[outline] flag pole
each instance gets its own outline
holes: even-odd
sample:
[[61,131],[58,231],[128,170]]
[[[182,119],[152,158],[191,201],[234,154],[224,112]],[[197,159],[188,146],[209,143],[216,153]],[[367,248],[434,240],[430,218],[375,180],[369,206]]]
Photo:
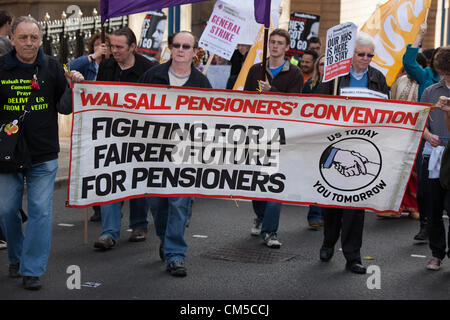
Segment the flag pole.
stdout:
[[[104,44],[106,40],[104,39],[106,39],[105,30],[104,24],[102,24],[101,27],[101,43]],[[102,54],[101,59],[102,57],[102,61],[106,58],[105,54]]]
[[265,72],[266,72],[267,56],[267,50],[268,34],[269,28],[265,26],[264,31],[264,40],[263,51],[262,68],[262,72],[261,77],[262,81],[265,81],[266,77]]

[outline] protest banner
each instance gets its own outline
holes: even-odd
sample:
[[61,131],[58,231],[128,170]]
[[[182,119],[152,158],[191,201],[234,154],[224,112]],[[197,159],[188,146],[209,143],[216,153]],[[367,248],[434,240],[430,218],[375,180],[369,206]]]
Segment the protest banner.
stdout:
[[307,47],[307,40],[312,37],[317,37],[319,32],[320,16],[316,15],[298,12],[292,12],[290,17],[289,26],[288,30],[291,38],[289,51],[287,53],[288,56],[302,56]]
[[86,82],[74,85],[74,111],[68,196],[68,205],[74,207],[97,205],[138,197],[155,195],[170,196],[194,196],[267,200],[298,204],[316,204],[348,208],[362,208],[382,212],[396,212],[400,205],[428,115],[424,104],[366,98],[351,98],[267,93],[233,92],[221,90],[185,88],[102,82]]
[[349,208],[363,208],[381,212],[396,212],[399,208],[429,112],[424,104],[366,98],[352,98],[273,93],[232,92],[224,90],[202,89],[102,82],[86,82],[74,85],[74,111],[68,196],[68,206],[81,207],[104,204],[142,196],[192,196],[267,200],[296,204],[315,204]]
[[385,75],[388,86],[392,86],[403,66],[402,59],[406,49],[406,45],[414,42],[420,29],[420,25],[425,21],[431,4],[431,0],[391,0],[378,7],[372,15],[362,27],[361,30],[371,35],[375,41],[375,55],[372,60],[371,65],[378,69]]
[[199,46],[213,54],[217,55],[226,59],[226,60],[230,60],[239,39],[241,30],[245,24],[246,20],[244,16],[240,15],[239,10],[225,2],[218,0],[216,4],[205,29],[203,32],[199,41]]
[[153,59],[157,54],[160,47],[162,43],[165,29],[166,22],[167,16],[161,11],[149,11],[144,20],[141,33],[141,39],[139,45],[136,50],[140,54],[144,55],[148,58]]
[[327,30],[326,41],[325,62],[324,69],[323,82],[328,82],[338,77],[349,73],[355,45],[357,32],[357,27],[354,23],[348,22],[333,27]]

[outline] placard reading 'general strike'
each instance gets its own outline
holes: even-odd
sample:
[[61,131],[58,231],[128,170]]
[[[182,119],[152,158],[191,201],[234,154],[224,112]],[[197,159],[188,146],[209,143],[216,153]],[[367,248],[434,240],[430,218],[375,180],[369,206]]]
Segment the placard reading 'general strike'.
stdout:
[[222,1],[217,1],[206,27],[201,36],[198,45],[213,54],[215,54],[227,60],[230,60],[238,42],[241,32],[246,21],[244,17],[240,15],[239,10]]
[[68,202],[69,206],[82,207],[119,201],[135,197],[158,195],[167,196],[191,196],[269,200],[298,204],[315,204],[354,208],[365,208],[377,211],[398,211],[428,115],[423,104],[375,99],[331,97],[287,94],[239,92],[235,91],[154,86],[149,85],[100,82],[85,82],[74,86],[74,112]]

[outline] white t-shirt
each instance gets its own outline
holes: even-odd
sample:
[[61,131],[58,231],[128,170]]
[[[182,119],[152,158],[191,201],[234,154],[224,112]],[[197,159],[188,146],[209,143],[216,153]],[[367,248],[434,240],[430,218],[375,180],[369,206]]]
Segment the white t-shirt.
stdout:
[[172,72],[172,71],[169,67],[169,73],[168,71],[170,85],[175,86],[182,86],[186,83],[189,78],[190,74],[181,77]]

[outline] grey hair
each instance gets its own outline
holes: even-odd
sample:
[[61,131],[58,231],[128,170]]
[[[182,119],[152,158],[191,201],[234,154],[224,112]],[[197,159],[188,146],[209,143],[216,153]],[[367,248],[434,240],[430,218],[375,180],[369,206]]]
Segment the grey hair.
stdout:
[[0,56],[6,55],[9,51],[13,48],[11,43],[9,39],[5,37],[1,36],[0,37]]
[[368,33],[362,32],[358,32],[356,42],[357,45],[362,46],[372,46],[374,49],[375,47],[375,42],[373,38]]
[[23,22],[29,23],[33,23],[38,26],[41,37],[43,34],[42,26],[41,25],[37,20],[30,16],[21,16],[17,18],[16,18],[12,26],[12,33],[14,36],[18,25]]

